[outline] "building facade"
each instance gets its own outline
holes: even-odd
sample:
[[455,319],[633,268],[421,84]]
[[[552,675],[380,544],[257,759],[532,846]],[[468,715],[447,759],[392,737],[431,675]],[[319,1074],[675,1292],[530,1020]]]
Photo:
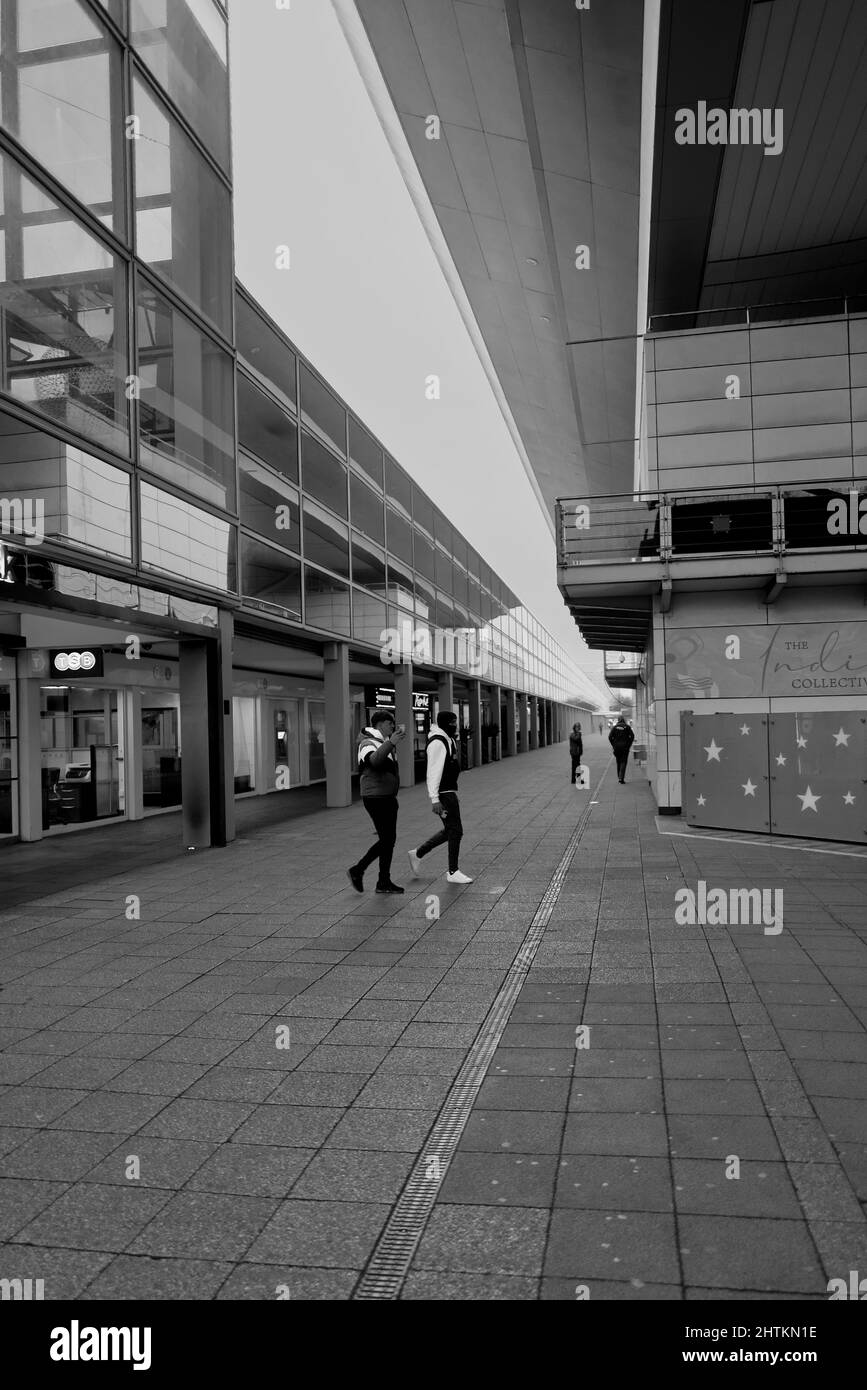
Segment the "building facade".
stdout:
[[4,66],[0,144],[4,265],[0,311],[0,838],[37,839],[113,818],[135,820],[181,807],[186,845],[219,844],[232,837],[235,799],[323,783],[332,806],[350,801],[354,737],[377,705],[391,702],[415,736],[402,747],[404,781],[416,776],[427,723],[443,702],[460,711],[466,766],[559,740],[568,720],[605,704],[602,695],[234,279],[226,10],[217,0],[9,0],[1,13]]

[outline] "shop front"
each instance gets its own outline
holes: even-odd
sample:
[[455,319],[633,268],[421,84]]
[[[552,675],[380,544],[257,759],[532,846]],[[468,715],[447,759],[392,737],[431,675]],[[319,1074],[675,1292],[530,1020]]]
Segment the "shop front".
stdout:
[[[247,670],[235,670],[233,682],[234,784],[236,797],[244,797],[297,789],[301,786],[314,785],[326,781],[326,721],[323,682]],[[350,687],[350,702],[353,733],[352,747],[365,724],[365,691],[359,687]]]

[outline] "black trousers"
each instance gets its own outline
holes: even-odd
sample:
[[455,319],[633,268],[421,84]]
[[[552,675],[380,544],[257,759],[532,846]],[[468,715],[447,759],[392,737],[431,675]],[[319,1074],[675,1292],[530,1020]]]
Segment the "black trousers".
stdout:
[[379,859],[379,884],[384,885],[390,882],[391,864],[395,845],[398,811],[398,799],[395,795],[382,797],[363,797],[363,804],[373,823],[378,837],[377,841],[358,863],[357,867],[363,873],[374,860]]
[[576,755],[572,753],[571,758],[572,769],[571,778],[573,784],[576,780],[576,775],[581,765],[583,755],[581,754]]
[[463,832],[459,803],[457,793],[451,792],[443,792],[440,797],[444,812],[441,829],[415,851],[420,859],[443,844],[448,844],[448,862],[449,872],[456,872],[459,867],[459,850]]
[[616,761],[618,779],[624,781],[629,757],[629,747],[621,749],[615,749],[614,754]]

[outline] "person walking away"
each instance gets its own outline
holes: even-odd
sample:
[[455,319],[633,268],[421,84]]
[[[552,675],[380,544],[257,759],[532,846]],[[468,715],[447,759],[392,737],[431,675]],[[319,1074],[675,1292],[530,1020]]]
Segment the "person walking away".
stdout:
[[363,804],[375,827],[378,839],[357,864],[350,867],[347,872],[355,890],[363,893],[363,876],[366,869],[375,859],[379,859],[379,875],[375,892],[382,894],[402,894],[405,890],[391,881],[391,865],[396,839],[398,807],[399,772],[395,750],[406,734],[403,724],[396,728],[393,714],[386,710],[378,710],[373,713],[370,726],[364,729],[357,742],[357,761],[360,771],[360,787]]
[[609,733],[609,741],[612,747],[616,761],[618,780],[622,785],[625,780],[625,775],[630,748],[634,740],[634,732],[626,722],[625,718],[621,716]]
[[580,767],[583,757],[583,745],[582,732],[580,723],[575,723],[569,736],[569,748],[571,760],[571,783],[576,784],[576,772]]
[[460,757],[456,741],[458,726],[457,715],[445,711],[438,714],[436,727],[431,730],[427,743],[427,786],[433,811],[442,821],[441,829],[417,849],[408,853],[412,875],[418,877],[419,862],[433,850],[444,844],[448,844],[448,866],[447,881],[451,884],[470,884],[473,879],[459,870],[459,852],[463,833],[457,789],[460,767]]

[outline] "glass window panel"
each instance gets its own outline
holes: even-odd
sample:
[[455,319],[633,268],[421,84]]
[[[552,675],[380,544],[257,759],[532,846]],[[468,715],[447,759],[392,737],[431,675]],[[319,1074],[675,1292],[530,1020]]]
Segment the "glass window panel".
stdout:
[[467,551],[467,566],[468,572],[472,579],[478,583],[479,577],[480,561],[478,555],[472,548],[468,546]]
[[436,570],[435,577],[437,586],[447,591],[453,591],[453,566],[450,558],[437,547],[436,556]]
[[468,553],[467,543],[463,537],[457,529],[453,529],[452,538],[452,553],[455,559],[465,570],[467,569]]
[[235,465],[233,367],[232,358],[140,277],[137,288],[141,440],[142,465],[229,512],[235,509]]
[[301,407],[303,423],[315,431],[344,457],[346,453],[346,411],[339,401],[317,377],[302,362],[300,371],[301,383]]
[[230,153],[229,115],[229,94],[226,21],[210,0],[131,0],[130,37],[140,57],[200,138],[224,169],[228,169]]
[[140,485],[141,503],[141,556],[143,566],[179,576],[191,582],[224,592],[236,592],[236,531],[229,523],[143,481]]
[[113,208],[114,174],[123,168],[120,147],[124,116],[120,101],[120,49],[80,0],[28,0],[18,6],[17,51],[15,47],[14,11],[10,12],[3,33],[3,122],[44,167],[111,227],[113,212],[122,210],[120,197]]
[[297,406],[296,358],[294,353],[262,318],[243,296],[238,294],[236,298],[236,331],[237,349],[247,365],[262,379],[272,392],[294,410]]
[[436,607],[436,623],[440,628],[452,630],[455,626],[455,614],[452,600],[448,594],[438,591]]
[[390,555],[387,559],[387,572],[388,596],[390,601],[412,611],[414,603],[414,582],[411,569],[395,562]]
[[349,577],[349,549],[348,528],[322,509],[305,499],[303,506],[304,552],[305,559],[334,571],[342,576]]
[[413,563],[412,532],[410,525],[389,506],[387,510],[387,549],[411,568]]
[[435,586],[421,575],[417,573],[415,583],[416,597],[417,601],[416,606],[426,612],[432,621],[435,621],[436,593]]
[[139,79],[134,84],[136,116],[139,122],[138,137],[131,142],[135,153],[136,205],[136,247],[139,257],[174,284],[183,293],[230,338],[232,333],[232,304],[234,291],[231,195],[181,127]]
[[381,495],[375,492],[355,475],[350,475],[351,516],[353,525],[383,546],[385,542],[385,526],[383,500]]
[[434,506],[420,488],[414,484],[412,489],[413,503],[413,518],[416,526],[420,528],[433,540],[434,534]]
[[274,606],[300,617],[301,613],[301,566],[300,562],[273,548],[246,536],[242,536],[241,542],[242,564],[242,593],[246,598]]
[[[81,435],[117,452],[129,453],[129,420],[126,381],[129,371],[126,337],[126,275],[122,264],[84,228],[38,189],[11,158],[3,156],[0,166],[2,205],[0,216],[0,305],[2,312],[2,388],[16,399]],[[38,210],[21,213],[23,203]]]
[[347,484],[347,468],[312,436],[302,430],[302,486],[305,493],[316,498],[344,518],[348,517]]
[[351,636],[350,591],[348,586],[305,565],[305,620],[307,625],[343,635]]
[[434,524],[436,542],[450,557],[453,553],[453,529],[451,524],[439,510],[435,509]]
[[365,472],[381,490],[383,485],[383,451],[374,438],[360,423],[350,416],[349,421],[349,437],[350,457],[353,463]]
[[380,646],[385,642],[388,625],[386,604],[366,593],[355,589],[352,596],[353,612],[353,637]]
[[433,583],[435,580],[435,554],[433,544],[425,539],[424,535],[416,530],[414,541],[415,547],[415,569]]
[[297,490],[275,476],[260,464],[242,455],[240,459],[240,507],[242,524],[275,543],[300,553],[300,515],[299,496]]
[[239,443],[292,481],[298,482],[298,431],[296,422],[242,374],[238,373],[238,427]]
[[[28,507],[42,505],[44,512],[43,530],[46,538],[93,549],[109,555],[131,560],[130,499],[130,480],[128,474],[74,447],[0,412],[0,497],[19,500]],[[23,520],[34,519],[29,511]]]
[[389,502],[393,503],[409,517],[412,513],[412,485],[409,478],[390,456],[385,454],[385,488]]
[[352,578],[355,583],[384,594],[386,589],[386,577],[385,552],[353,531],[352,540]]
[[468,581],[466,572],[456,564],[453,565],[453,577],[451,585],[445,587],[450,588],[456,601],[465,607],[468,601]]
[[481,600],[479,586],[476,580],[471,577],[468,582],[468,605],[471,613],[476,617],[480,614],[481,608]]

